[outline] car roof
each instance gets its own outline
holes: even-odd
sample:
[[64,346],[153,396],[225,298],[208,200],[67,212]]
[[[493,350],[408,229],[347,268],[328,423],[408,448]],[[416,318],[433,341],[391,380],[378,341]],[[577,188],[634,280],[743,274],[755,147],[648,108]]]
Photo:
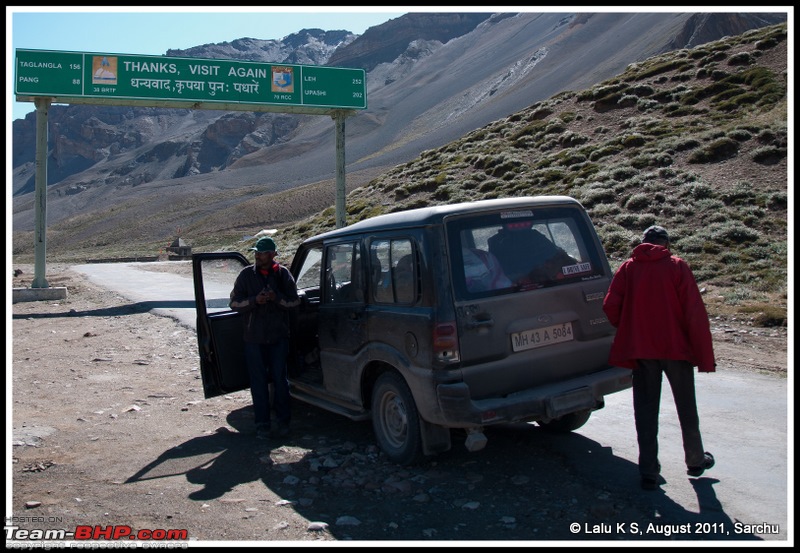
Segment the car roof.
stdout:
[[326,232],[306,239],[304,243],[357,234],[370,233],[380,231],[422,226],[439,223],[447,216],[469,213],[475,213],[500,209],[517,209],[525,207],[552,205],[568,205],[581,206],[577,200],[569,196],[547,195],[545,196],[527,196],[511,198],[502,198],[438,205],[401,211],[375,216],[344,227]]

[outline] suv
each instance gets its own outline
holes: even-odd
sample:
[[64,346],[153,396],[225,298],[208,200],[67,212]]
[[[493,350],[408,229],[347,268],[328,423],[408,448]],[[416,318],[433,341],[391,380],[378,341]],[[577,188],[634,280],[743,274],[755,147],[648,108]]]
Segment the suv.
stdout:
[[[295,253],[290,267],[302,302],[292,313],[289,376],[292,397],[355,420],[371,419],[377,442],[389,458],[403,465],[451,448],[451,429],[461,429],[467,449],[473,452],[486,446],[485,426],[532,420],[547,429],[568,432],[583,426],[592,411],[604,406],[604,396],[631,387],[631,371],[606,363],[614,332],[601,307],[612,275],[605,253],[586,211],[577,200],[562,195],[488,200],[422,208],[378,216],[304,240]],[[248,388],[240,315],[228,308],[228,295],[238,272],[250,262],[240,253],[202,253],[193,255],[198,339],[205,398]]]

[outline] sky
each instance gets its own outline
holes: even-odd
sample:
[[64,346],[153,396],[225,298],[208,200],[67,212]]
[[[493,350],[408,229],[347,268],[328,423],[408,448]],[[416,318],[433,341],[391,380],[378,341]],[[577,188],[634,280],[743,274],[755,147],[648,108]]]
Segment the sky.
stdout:
[[[7,113],[12,113],[12,119],[18,119],[35,110],[33,102],[16,102],[13,95],[14,51],[19,48],[62,51],[99,52],[149,55],[164,55],[168,49],[184,49],[200,45],[232,41],[239,38],[280,39],[305,28],[319,28],[325,30],[346,30],[360,35],[369,28],[401,16],[411,10],[401,7],[308,7],[288,6],[283,8],[231,7],[192,8],[190,12],[180,7],[62,7],[8,6],[6,10],[6,43],[8,80]],[[413,11],[425,11],[429,9],[413,7]]]

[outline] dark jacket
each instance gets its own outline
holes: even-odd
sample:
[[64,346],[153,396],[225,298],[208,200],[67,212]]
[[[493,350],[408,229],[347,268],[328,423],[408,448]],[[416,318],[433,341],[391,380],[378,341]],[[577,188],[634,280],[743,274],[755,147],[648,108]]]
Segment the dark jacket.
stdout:
[[702,372],[714,372],[715,363],[708,315],[696,282],[688,264],[680,258],[672,255],[666,247],[643,242],[633,250],[632,257],[621,265],[614,276],[603,304],[603,308],[610,322],[617,330],[610,352],[609,363],[622,367],[636,368],[636,359],[664,359],[688,361]]
[[[243,315],[244,341],[254,343],[273,343],[280,339],[289,338],[289,329],[288,310],[300,304],[294,279],[289,270],[278,263],[274,263],[267,275],[261,274],[255,264],[245,267],[237,277],[230,295],[229,307]],[[272,289],[276,294],[276,300],[264,304],[256,304],[256,297],[263,288]]]

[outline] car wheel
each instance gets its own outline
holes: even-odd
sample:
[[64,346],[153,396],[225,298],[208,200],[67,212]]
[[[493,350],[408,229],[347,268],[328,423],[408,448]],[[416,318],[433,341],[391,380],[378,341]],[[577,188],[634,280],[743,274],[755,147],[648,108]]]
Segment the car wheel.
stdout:
[[546,431],[558,433],[564,433],[573,431],[583,426],[589,419],[592,411],[588,409],[565,415],[557,419],[555,419],[545,423],[540,421],[536,423]]
[[373,388],[372,399],[372,425],[379,446],[392,461],[403,465],[415,463],[422,458],[422,444],[419,417],[412,395],[407,385],[401,376],[393,372],[388,372],[381,375],[377,380]]

